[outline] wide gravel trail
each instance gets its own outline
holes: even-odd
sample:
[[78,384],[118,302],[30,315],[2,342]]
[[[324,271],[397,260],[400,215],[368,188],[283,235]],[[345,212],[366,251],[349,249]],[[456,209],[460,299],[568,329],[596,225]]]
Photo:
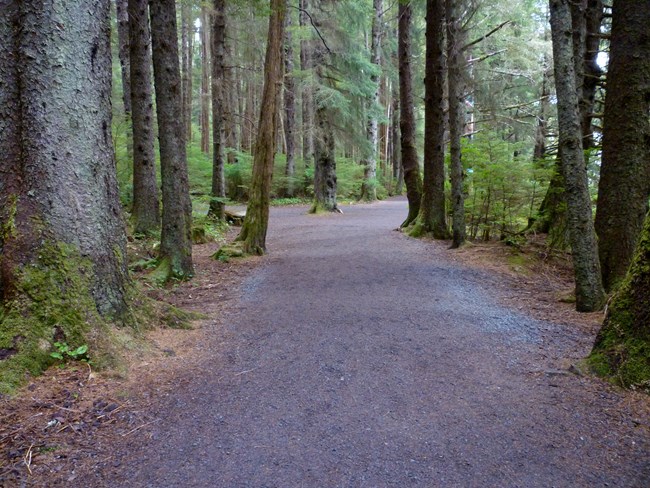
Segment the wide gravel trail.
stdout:
[[615,388],[562,371],[561,360],[586,355],[590,342],[568,325],[534,320],[499,303],[497,280],[487,273],[469,270],[448,259],[445,244],[414,240],[394,231],[406,214],[405,200],[390,200],[376,204],[344,207],[344,214],[308,216],[304,207],[272,209],[267,261],[247,279],[241,299],[225,326],[215,327],[205,346],[211,350],[198,375],[161,401],[151,441],[128,457],[108,480],[115,486],[148,487],[547,487],[650,486],[650,440],[644,422],[620,411],[621,395]]

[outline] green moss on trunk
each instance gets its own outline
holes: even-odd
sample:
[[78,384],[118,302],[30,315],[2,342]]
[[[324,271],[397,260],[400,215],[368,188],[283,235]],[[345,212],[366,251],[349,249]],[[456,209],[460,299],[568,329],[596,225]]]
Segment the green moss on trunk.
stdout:
[[587,361],[591,368],[595,373],[608,378],[623,386],[629,387],[633,386],[650,390],[650,216],[647,216],[641,238],[638,245],[635,257],[624,280],[612,300],[603,327],[599,333],[592,352]]
[[5,359],[0,360],[0,391],[9,391],[23,380],[25,371],[36,375],[49,366],[53,360],[50,356],[53,341],[65,342],[73,347],[92,342],[91,331],[105,322],[98,313],[92,294],[92,263],[79,255],[73,247],[62,243],[47,243],[42,246],[36,263],[25,267],[18,274],[13,299],[4,304],[0,332],[0,350]]

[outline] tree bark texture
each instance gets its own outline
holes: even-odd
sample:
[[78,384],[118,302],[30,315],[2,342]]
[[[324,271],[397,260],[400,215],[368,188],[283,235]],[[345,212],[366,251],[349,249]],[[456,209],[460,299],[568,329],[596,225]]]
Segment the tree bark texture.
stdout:
[[364,167],[364,177],[361,189],[360,200],[373,201],[377,199],[376,186],[377,175],[378,135],[378,120],[380,79],[379,74],[381,70],[381,20],[383,0],[373,0],[373,18],[371,30],[371,57],[370,62],[376,67],[377,72],[371,74],[370,80],[374,87],[374,91],[369,101],[367,126],[366,127],[367,154],[362,163]]
[[572,36],[571,14],[568,0],[550,0],[550,14],[553,46],[555,79],[558,102],[559,143],[566,194],[568,223],[573,259],[576,288],[576,310],[584,312],[599,310],[604,304],[605,297],[602,284],[596,237],[593,224],[590,198],[582,142],[582,134],[578,106],[578,95],[576,89],[575,66],[571,42]]
[[292,41],[291,26],[291,15],[287,14],[285,22],[286,22],[284,47],[284,61],[285,65],[284,88],[284,110],[285,116],[284,121],[286,152],[286,159],[285,176],[287,177],[286,186],[284,190],[287,197],[293,197],[295,190],[294,186],[295,168],[295,119],[296,105],[295,101],[296,95],[296,85],[294,75],[294,63],[293,58],[294,54]]
[[[610,303],[604,324],[596,339],[594,347],[588,361],[595,372],[613,379],[624,387],[637,386],[647,390],[650,383],[650,215],[647,215],[631,265],[625,277]],[[617,0],[617,8],[623,5]]]
[[[12,301],[22,305],[36,300],[34,308],[28,308],[46,328],[29,330],[23,346],[27,347],[39,332],[50,341],[56,324],[51,321],[54,311],[43,308],[51,304],[76,308],[75,314],[83,324],[95,313],[118,322],[127,320],[127,292],[129,281],[126,265],[126,239],[119,200],[111,133],[111,101],[110,2],[91,0],[82,3],[64,0],[44,6],[43,2],[3,0],[0,4],[0,192],[0,295],[8,314]],[[28,279],[38,274],[47,276],[40,285]],[[5,321],[0,335],[6,338],[10,325]],[[27,323],[29,316],[20,318]],[[79,285],[87,282],[89,288]]]
[[280,86],[282,82],[283,68],[282,58],[286,9],[286,0],[270,0],[271,13],[269,20],[267,47],[264,71],[265,75],[257,137],[254,151],[253,172],[249,199],[246,215],[241,232],[237,239],[242,242],[243,251],[247,254],[263,254],[266,250],[266,237],[268,225],[270,197],[275,151],[275,145],[280,106]]
[[191,211],[185,141],[181,110],[181,83],[178,50],[175,0],[150,0],[150,13],[152,36],[152,47],[159,139],[162,185],[162,227],[160,253],[161,266],[168,267],[168,278],[186,279],[193,275],[191,239]]
[[[313,114],[314,110],[313,89],[313,83],[308,81],[302,85],[302,153],[305,167],[309,167],[313,162],[314,154],[313,127]],[[313,68],[312,57],[312,52],[313,44],[310,39],[300,40],[300,51],[301,71],[305,72]],[[308,16],[309,0],[299,0],[300,7],[299,22],[300,26],[305,28],[311,25]]]
[[186,0],[181,3],[181,48],[182,90],[182,105],[183,123],[186,141],[192,141],[192,84],[193,44],[194,30],[192,10],[191,4]]
[[463,35],[461,21],[458,14],[459,10],[454,0],[446,0],[447,27],[448,87],[449,108],[450,168],[452,211],[453,220],[452,231],[452,248],[459,248],[466,239],[465,211],[463,186],[464,172],[462,160],[461,140],[464,124],[464,83],[463,68],[465,64],[462,54]]
[[224,171],[225,157],[225,115],[224,111],[225,103],[225,33],[226,29],[225,0],[214,0],[212,19],[212,57],[211,61],[212,71],[212,120],[213,142],[213,165],[211,194],[212,198],[209,209],[209,215],[222,221],[225,217],[225,175]]
[[[322,41],[316,41],[311,52],[313,65],[316,89],[314,96],[315,103],[314,120],[315,129],[313,141],[314,145],[314,202],[310,211],[312,213],[323,211],[333,212],[338,211],[337,200],[337,184],[335,151],[336,144],[332,122],[332,111],[318,91],[320,87],[331,83],[331,77],[327,76],[327,67],[331,61],[331,54]],[[320,15],[315,21],[316,28],[321,31],[324,25],[325,7],[331,5],[330,1],[324,0],[318,5],[321,9]]]
[[158,230],[160,225],[159,191],[156,176],[156,167],[154,143],[152,84],[150,44],[150,32],[148,8],[148,0],[128,0],[129,27],[131,99],[134,155],[133,162],[133,202],[132,213],[135,234],[147,234]]
[[208,154],[210,151],[210,63],[211,56],[210,51],[210,13],[204,4],[201,8],[201,64],[202,71],[201,82],[201,93],[200,104],[201,110],[200,114],[201,120],[201,148],[202,152]]
[[118,54],[121,70],[122,87],[124,112],[127,118],[131,114],[130,77],[130,58],[129,35],[129,27],[128,0],[115,0],[117,20],[118,46]]
[[401,148],[401,161],[409,208],[407,217],[401,225],[402,228],[409,226],[418,217],[422,196],[422,184],[416,142],[416,125],[414,107],[411,62],[411,23],[412,9],[410,3],[399,2],[398,41],[399,79],[400,91],[400,126]]
[[446,73],[444,48],[445,30],[445,23],[444,0],[427,0],[426,29],[425,102],[425,136],[424,159],[424,174],[422,200],[420,211],[411,234],[415,236],[430,232],[435,239],[445,239],[449,237],[446,220],[446,202],[444,190],[445,173],[444,158],[445,111],[444,102],[444,90]]
[[605,109],[603,148],[595,226],[599,240],[599,252],[605,289],[610,290],[624,277],[633,255],[637,240],[642,228],[650,191],[650,60],[648,56],[650,49],[650,8],[645,2],[637,0],[617,0],[613,12],[611,45]]

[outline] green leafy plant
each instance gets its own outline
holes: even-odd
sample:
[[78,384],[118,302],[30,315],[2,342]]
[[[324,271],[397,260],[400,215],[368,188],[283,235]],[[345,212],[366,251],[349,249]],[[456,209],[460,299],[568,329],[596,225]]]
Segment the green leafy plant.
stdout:
[[89,345],[85,344],[73,349],[65,342],[55,342],[53,346],[57,349],[49,355],[52,357],[59,360],[64,363],[68,360],[72,360],[84,362],[90,364],[91,362],[87,355]]

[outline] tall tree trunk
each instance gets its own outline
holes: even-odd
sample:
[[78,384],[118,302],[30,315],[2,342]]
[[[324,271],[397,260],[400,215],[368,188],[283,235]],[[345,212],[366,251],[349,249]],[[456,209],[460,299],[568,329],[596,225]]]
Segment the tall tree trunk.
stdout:
[[[306,169],[310,166],[314,157],[313,122],[314,103],[313,100],[313,83],[309,81],[303,84],[302,93],[302,154]],[[300,51],[301,71],[305,72],[313,67],[312,58],[312,41],[308,39],[300,40]],[[308,14],[309,4],[309,0],[299,0],[300,10],[299,21],[300,26],[304,28],[310,26]]]
[[[378,145],[378,118],[377,114],[378,110],[379,100],[380,79],[379,72],[371,74],[370,80],[373,85],[374,89],[373,95],[369,101],[367,127],[366,125],[367,154],[362,163],[364,167],[364,177],[361,189],[360,200],[373,201],[377,199],[376,186],[377,159]],[[373,19],[371,31],[371,56],[370,63],[376,66],[377,71],[381,70],[380,61],[381,63],[381,30],[382,0],[373,0]]]
[[411,3],[399,2],[398,44],[399,76],[400,92],[400,123],[401,145],[401,159],[404,182],[406,186],[409,209],[406,219],[401,225],[402,229],[413,223],[418,215],[421,203],[422,183],[416,145],[416,125],[414,109],[413,91],[411,65],[411,18],[412,12]]
[[275,153],[275,144],[280,106],[280,87],[283,71],[282,57],[286,9],[286,0],[270,0],[271,15],[270,13],[264,72],[265,77],[257,136],[255,147],[250,195],[246,215],[241,232],[237,239],[242,242],[242,250],[248,254],[263,254],[266,249],[266,237],[268,224],[271,186]]
[[[0,391],[6,391],[25,377],[24,367],[28,364],[33,375],[50,364],[50,344],[58,339],[76,347],[85,343],[94,348],[105,339],[102,323],[108,320],[125,325],[131,322],[128,296],[130,285],[126,264],[126,239],[119,198],[111,134],[111,101],[110,2],[96,0],[83,2],[60,0],[55,13],[36,2],[5,0],[0,9],[0,214],[0,299],[3,311],[0,328],[0,351],[7,353],[0,362]],[[59,82],[52,82],[53,72]]]
[[[636,386],[647,389],[650,381],[650,213],[645,219],[645,223],[639,236],[635,253],[630,267],[624,279],[610,302],[604,324],[596,339],[595,344],[588,361],[592,369],[598,374],[609,377],[625,387]],[[637,15],[645,7],[637,2],[628,2],[636,3]],[[616,8],[627,8],[628,4],[622,4],[617,0]],[[614,24],[618,14],[614,12]]]
[[445,25],[444,0],[427,0],[426,39],[425,116],[424,175],[422,201],[419,214],[410,235],[417,236],[430,232],[435,239],[445,239],[449,237],[446,220],[446,203],[444,191],[445,172],[444,161],[444,135],[445,131],[444,82],[446,74],[444,49]]
[[122,89],[123,89],[122,96],[124,111],[127,120],[131,113],[130,76],[130,66],[129,27],[128,0],[115,0],[117,20],[118,46],[118,55],[121,69]]
[[[331,108],[324,102],[319,102],[315,108],[314,121],[315,125],[314,144],[314,201],[310,213],[316,213],[326,211],[332,212],[339,211],[337,204],[337,184],[335,150],[336,146],[332,121]],[[331,77],[327,76],[327,68],[331,60],[331,54],[322,41],[318,42],[312,50],[314,74],[317,89],[331,83]],[[324,18],[320,17],[315,20],[316,29],[323,30]],[[321,8],[330,4],[330,0],[321,0],[320,4]],[[320,99],[317,92],[313,99]]]
[[159,139],[162,185],[162,230],[160,252],[160,265],[168,278],[187,279],[193,275],[191,239],[191,210],[185,141],[181,113],[181,83],[178,50],[175,0],[150,0],[150,11],[152,38],[152,47]]
[[285,118],[284,122],[286,150],[286,160],[285,175],[287,178],[285,193],[287,197],[293,197],[294,193],[295,161],[295,79],[293,73],[294,68],[293,59],[294,54],[292,41],[291,28],[291,16],[286,14],[285,46],[284,61],[285,65],[284,88],[284,106]]
[[392,177],[395,187],[393,194],[400,195],[402,194],[404,181],[401,157],[401,149],[399,125],[400,123],[400,115],[399,94],[395,94],[393,101],[393,106],[391,128],[391,150],[392,172]]
[[650,8],[646,3],[638,0],[617,0],[613,10],[612,31],[605,111],[602,159],[595,226],[599,240],[599,252],[605,289],[610,290],[624,277],[631,260],[637,240],[642,228],[650,194],[650,93],[650,36],[647,29],[650,24]]
[[[235,70],[232,65],[234,55],[232,43],[228,41],[229,33],[228,22],[226,19],[226,29],[225,52],[226,64],[230,64],[230,66],[225,66],[224,77],[224,117],[225,144],[226,148],[230,148],[238,150],[240,146],[239,141],[240,140],[238,128],[240,126],[238,116],[240,116],[238,108],[239,98],[240,93],[239,86],[239,81],[235,75]],[[232,150],[228,154],[228,161],[233,163],[235,154]]]
[[571,42],[572,29],[569,0],[550,0],[550,12],[553,46],[555,79],[558,103],[559,143],[566,194],[568,223],[573,259],[576,288],[576,310],[586,312],[598,310],[604,305],[605,296],[602,285],[596,237],[593,224],[590,198],[582,144],[582,134],[579,116],[573,53]]
[[192,60],[194,30],[192,10],[191,4],[186,0],[181,3],[181,56],[182,60],[181,64],[182,76],[182,105],[183,123],[186,141],[192,141],[192,127],[191,123],[192,111],[192,70],[193,58]]
[[221,220],[225,219],[225,176],[224,172],[225,156],[225,116],[224,112],[225,88],[224,84],[225,76],[225,32],[226,28],[225,7],[225,0],[214,0],[214,10],[212,16],[212,57],[211,61],[212,71],[212,119],[213,141],[213,168],[212,177],[211,200],[208,214],[214,218]]
[[201,89],[201,150],[206,154],[210,152],[210,57],[210,15],[207,8],[204,4],[201,8],[201,56],[202,66]]
[[150,32],[148,10],[148,0],[128,0],[130,50],[130,70],[134,157],[133,162],[133,204],[132,213],[134,224],[135,234],[147,234],[158,230],[160,225],[160,214],[154,143],[151,60],[150,47]]
[[446,0],[447,27],[448,87],[449,109],[450,165],[452,208],[453,212],[452,241],[451,248],[458,248],[465,242],[466,238],[465,212],[463,186],[464,173],[462,159],[461,140],[464,124],[464,89],[463,68],[465,64],[462,54],[463,35],[461,21],[459,14],[460,9],[455,0]]

